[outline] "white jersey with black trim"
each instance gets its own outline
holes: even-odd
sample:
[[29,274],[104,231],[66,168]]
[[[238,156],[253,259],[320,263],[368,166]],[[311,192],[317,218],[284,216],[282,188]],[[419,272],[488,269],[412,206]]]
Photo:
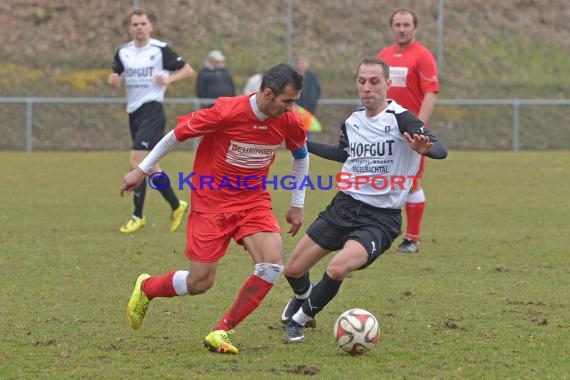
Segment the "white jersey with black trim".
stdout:
[[403,131],[414,131],[423,132],[423,123],[409,111],[399,105],[394,101],[390,100],[387,108],[376,116],[370,118],[366,116],[364,108],[355,111],[345,120],[342,130],[340,145],[349,155],[338,178],[338,188],[355,199],[378,208],[402,209],[408,194],[414,184],[414,179],[419,167],[421,155],[413,150],[403,136]]
[[133,41],[129,42],[119,47],[115,55],[113,65],[113,71],[122,76],[125,83],[127,98],[127,112],[131,113],[138,109],[141,105],[153,101],[163,102],[166,86],[157,83],[154,79],[157,74],[168,75],[172,71],[180,70],[187,63],[164,42],[152,38],[146,46],[138,48]]

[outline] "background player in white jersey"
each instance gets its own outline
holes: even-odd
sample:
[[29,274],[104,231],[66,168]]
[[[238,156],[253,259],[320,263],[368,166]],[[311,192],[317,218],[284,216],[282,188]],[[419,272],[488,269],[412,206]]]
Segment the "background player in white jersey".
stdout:
[[[168,85],[175,82],[192,76],[194,71],[184,60],[165,43],[151,38],[153,26],[149,16],[143,10],[134,10],[128,18],[128,30],[133,40],[119,47],[114,57],[113,70],[107,81],[110,86],[119,87],[125,81],[130,132],[133,142],[129,163],[131,169],[135,169],[165,134],[166,117],[163,105],[164,94]],[[188,208],[187,202],[179,200],[170,185],[162,176],[155,184],[172,209],[170,230],[174,232],[178,229]],[[142,216],[147,184],[143,182],[133,191],[134,199],[134,211],[130,220],[119,230],[124,233],[133,233],[143,227],[147,220]],[[148,174],[162,171],[157,164]]]
[[[343,188],[309,228],[294,250],[286,265],[284,273],[295,294],[286,305],[281,318],[286,325],[287,341],[291,343],[304,342],[304,326],[332,300],[337,293],[343,280],[353,271],[366,268],[388,249],[399,233],[401,225],[401,211],[423,155],[431,158],[442,159],[447,156],[447,150],[416,116],[393,101],[385,99],[390,84],[388,64],[378,58],[367,58],[361,62],[357,69],[356,82],[358,93],[364,107],[352,113],[341,126],[342,132],[338,146],[309,141],[307,145],[310,152],[324,158],[343,162]],[[339,250],[327,267],[321,281],[312,286],[309,277],[309,269],[332,251]],[[402,177],[409,179],[401,186],[396,185]]]

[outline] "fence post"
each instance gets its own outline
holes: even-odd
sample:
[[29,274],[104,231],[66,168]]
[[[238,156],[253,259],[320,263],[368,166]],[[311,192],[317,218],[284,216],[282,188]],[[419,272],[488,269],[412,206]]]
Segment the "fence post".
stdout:
[[287,0],[286,8],[286,22],[287,26],[286,35],[286,63],[292,65],[293,63],[292,45],[293,33],[293,0]]
[[26,151],[29,153],[33,152],[32,151],[32,147],[33,141],[32,143],[33,136],[32,132],[33,120],[33,98],[27,98],[26,101]]
[[439,0],[437,8],[437,58],[438,72],[440,77],[443,77],[444,55],[444,0]]
[[513,104],[513,127],[512,146],[512,150],[514,151],[518,151],[519,149],[519,143],[520,121],[519,116],[520,112],[520,100],[518,99],[514,99]]

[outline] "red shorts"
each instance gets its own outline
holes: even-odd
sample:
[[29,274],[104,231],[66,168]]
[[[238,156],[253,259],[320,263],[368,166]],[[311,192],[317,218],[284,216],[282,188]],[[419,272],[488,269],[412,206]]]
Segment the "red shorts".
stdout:
[[421,155],[420,165],[419,166],[416,174],[417,176],[421,176],[424,172],[425,164],[425,156],[423,155]]
[[[416,174],[417,176],[421,176],[424,172],[425,164],[425,156],[423,155],[421,155],[421,159],[420,164],[418,170]],[[429,127],[426,123],[425,126],[427,128]]]
[[204,213],[192,211],[188,217],[186,255],[187,258],[198,262],[211,263],[219,261],[225,254],[232,238],[240,245],[243,238],[258,232],[271,232],[280,233],[280,228],[278,222],[271,209],[260,207],[241,211],[222,213]]

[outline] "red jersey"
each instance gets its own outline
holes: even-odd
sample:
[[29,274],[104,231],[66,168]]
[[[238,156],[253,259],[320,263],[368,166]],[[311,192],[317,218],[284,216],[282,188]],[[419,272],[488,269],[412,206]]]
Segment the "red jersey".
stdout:
[[258,119],[254,113],[250,104],[249,95],[233,97],[219,97],[212,108],[204,109],[179,117],[174,132],[177,140],[182,141],[195,137],[202,136],[195,158],[193,172],[184,174],[183,182],[190,183],[192,209],[199,212],[214,213],[238,211],[261,206],[271,208],[271,199],[268,189],[276,188],[278,184],[264,182],[268,179],[269,170],[280,144],[284,142],[287,149],[296,150],[305,145],[306,136],[300,116],[296,109],[277,118]]
[[431,52],[418,41],[414,41],[411,45],[400,51],[395,44],[392,45],[382,50],[378,53],[378,57],[386,62],[390,67],[390,72],[389,74],[392,84],[387,94],[388,98],[393,99],[399,104],[413,112],[413,113],[418,116],[425,93],[432,92],[437,93],[439,90],[438,71],[436,62]]

